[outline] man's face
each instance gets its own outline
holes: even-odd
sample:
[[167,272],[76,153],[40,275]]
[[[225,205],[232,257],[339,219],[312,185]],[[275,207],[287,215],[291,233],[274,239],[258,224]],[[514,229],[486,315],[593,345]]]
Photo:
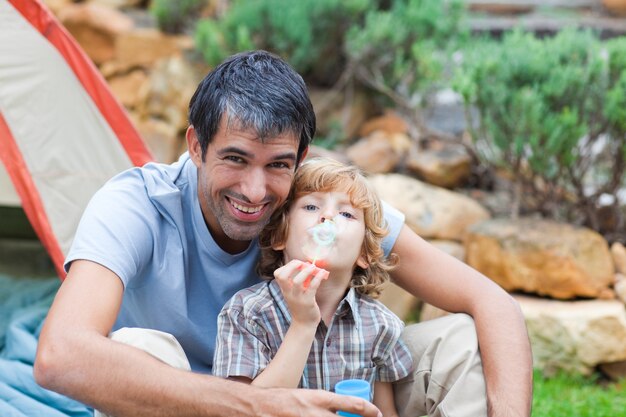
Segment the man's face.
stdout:
[[258,236],[274,211],[284,203],[289,191],[296,166],[298,139],[293,133],[284,134],[261,142],[254,131],[238,129],[236,125],[228,127],[224,116],[218,131],[208,146],[204,161],[202,161],[200,145],[192,126],[188,129],[187,138],[190,154],[198,170],[198,197],[205,221],[215,241],[221,248],[230,253],[236,253],[245,250],[252,239]]

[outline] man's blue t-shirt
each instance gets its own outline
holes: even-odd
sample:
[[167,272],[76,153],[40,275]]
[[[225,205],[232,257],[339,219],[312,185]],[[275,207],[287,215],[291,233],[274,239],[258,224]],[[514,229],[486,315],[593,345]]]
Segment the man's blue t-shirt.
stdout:
[[[113,330],[125,327],[137,327],[154,329],[173,334],[181,344],[195,372],[211,373],[217,329],[217,317],[223,305],[239,290],[259,282],[260,278],[255,272],[260,253],[258,241],[254,240],[244,252],[234,255],[224,252],[214,241],[205,223],[199,204],[197,190],[197,169],[186,152],[176,163],[170,165],[151,163],[141,168],[134,168],[117,175],[95,194],[84,212],[65,263],[66,271],[73,260],[84,259],[101,264],[115,273],[125,286],[121,309]],[[386,254],[390,252],[404,222],[403,214],[385,204],[385,215],[390,233],[383,244]]]

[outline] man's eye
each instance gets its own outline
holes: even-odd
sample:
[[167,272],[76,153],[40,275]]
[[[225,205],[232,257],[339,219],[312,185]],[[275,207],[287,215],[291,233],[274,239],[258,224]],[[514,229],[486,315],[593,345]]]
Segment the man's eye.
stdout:
[[355,217],[352,213],[346,212],[345,211],[340,213],[343,217],[350,219],[354,219]]
[[244,162],[243,158],[242,158],[238,156],[230,155],[231,156],[227,156],[224,158],[225,160],[237,163],[241,163]]
[[272,168],[289,169],[290,169],[290,165],[284,162],[274,162],[270,164],[268,165]]

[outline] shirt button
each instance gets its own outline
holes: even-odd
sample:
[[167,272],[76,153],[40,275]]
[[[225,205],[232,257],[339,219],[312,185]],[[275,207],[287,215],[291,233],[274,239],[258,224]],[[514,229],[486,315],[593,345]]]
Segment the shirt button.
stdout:
[[331,344],[331,339],[329,338],[326,342],[326,347],[329,347]]

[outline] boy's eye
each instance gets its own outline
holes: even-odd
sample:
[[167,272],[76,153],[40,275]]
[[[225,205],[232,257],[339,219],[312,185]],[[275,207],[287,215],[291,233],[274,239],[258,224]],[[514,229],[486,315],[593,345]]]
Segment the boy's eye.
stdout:
[[313,211],[317,209],[316,205],[308,204],[303,207],[306,211]]
[[346,211],[339,213],[344,217],[350,219],[354,219],[355,217],[352,213],[348,212],[344,212]]

